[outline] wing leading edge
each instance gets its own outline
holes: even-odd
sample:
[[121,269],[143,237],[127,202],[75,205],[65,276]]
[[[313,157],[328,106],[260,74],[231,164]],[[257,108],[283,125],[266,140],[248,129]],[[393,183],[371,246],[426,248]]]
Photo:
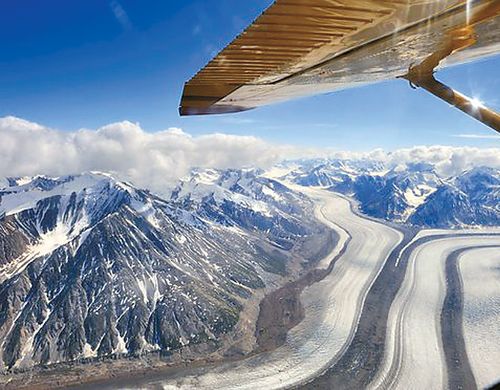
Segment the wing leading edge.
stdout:
[[400,77],[406,77],[411,67],[420,64],[437,52],[441,52],[456,31],[469,27],[473,29],[474,40],[473,44],[453,50],[437,62],[438,68],[474,60],[500,52],[500,1],[494,0],[465,1],[459,0],[276,0],[262,15],[189,81],[185,85],[180,108],[181,115],[193,115],[238,112],[290,99],[359,86]]

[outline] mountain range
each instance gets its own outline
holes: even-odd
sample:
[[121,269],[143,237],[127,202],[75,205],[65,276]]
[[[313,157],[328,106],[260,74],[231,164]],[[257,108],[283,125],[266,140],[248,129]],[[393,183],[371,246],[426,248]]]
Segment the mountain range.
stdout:
[[45,176],[6,179],[0,193],[0,365],[5,369],[22,369],[37,365],[124,354],[137,355],[151,351],[169,352],[208,342],[220,347],[220,338],[233,330],[248,299],[270,281],[287,274],[289,264],[294,257],[305,258],[303,243],[320,229],[311,216],[312,202],[272,180],[259,177],[254,171],[197,172],[189,181],[182,182],[169,199],[164,199],[100,172],[54,178]]
[[23,370],[34,366],[122,355],[135,356],[155,351],[167,354],[199,347],[208,350],[235,350],[241,338],[252,336],[255,330],[250,326],[243,332],[239,327],[242,318],[251,324],[246,310],[255,305],[256,292],[270,291],[312,265],[324,254],[324,246],[332,242],[329,230],[315,219],[312,201],[300,192],[285,186],[286,181],[306,186],[318,186],[350,197],[358,204],[360,212],[372,217],[419,227],[456,228],[475,226],[500,226],[500,170],[480,166],[451,177],[443,177],[432,164],[414,163],[392,166],[373,160],[332,160],[295,161],[281,164],[280,171],[288,172],[278,180],[260,169],[197,169],[164,196],[159,196],[104,173],[95,172],[59,177],[38,176],[0,179],[0,370]]
[[436,167],[428,163],[413,163],[389,167],[380,162],[365,160],[332,160],[318,162],[305,168],[299,164],[287,175],[287,179],[304,186],[321,186],[353,198],[358,202],[360,211],[369,216],[399,223],[405,223],[420,227],[443,228],[458,228],[470,226],[500,226],[500,170],[488,167],[477,167],[447,178],[437,173]]

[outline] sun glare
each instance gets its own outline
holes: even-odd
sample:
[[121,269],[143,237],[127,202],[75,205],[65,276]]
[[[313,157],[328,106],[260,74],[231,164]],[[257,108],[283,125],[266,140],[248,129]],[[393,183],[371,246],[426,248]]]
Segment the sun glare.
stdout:
[[480,108],[484,108],[484,102],[478,98],[476,97],[474,97],[470,99],[470,102],[473,108],[474,109],[476,110]]

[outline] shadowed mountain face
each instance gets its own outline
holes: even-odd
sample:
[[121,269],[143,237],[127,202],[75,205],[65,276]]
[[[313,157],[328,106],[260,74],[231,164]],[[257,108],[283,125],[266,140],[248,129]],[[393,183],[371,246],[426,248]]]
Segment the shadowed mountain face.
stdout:
[[379,163],[364,160],[358,161],[342,161],[334,160],[329,162],[319,162],[315,165],[301,166],[288,174],[288,178],[302,185],[327,187],[334,191],[350,196],[357,200],[361,211],[366,214],[374,217],[402,223],[408,223],[418,226],[441,228],[472,226],[500,226],[500,171],[490,168],[480,167],[465,172],[455,177],[440,177],[431,164],[410,164],[390,169]]
[[173,192],[171,199],[182,207],[195,212],[202,217],[227,226],[235,226],[255,232],[264,232],[274,245],[286,249],[290,249],[297,238],[307,234],[310,216],[305,219],[302,211],[309,202],[304,196],[289,189],[277,181],[261,176],[257,170],[228,170],[224,171],[212,170],[197,171],[187,180],[182,181]]
[[476,168],[450,180],[437,188],[415,212],[409,220],[412,224],[441,227],[468,226],[478,225],[489,226],[500,226],[500,171],[487,168]]
[[[266,196],[267,186],[259,184],[247,193],[235,183],[216,197],[194,204],[194,195],[181,201],[177,193],[176,202],[167,201],[104,174],[95,173],[57,178],[41,177],[9,180],[0,192],[0,367],[19,368],[114,354],[137,354],[154,350],[170,351],[216,339],[233,330],[246,299],[257,289],[264,287],[270,274],[286,274],[289,252],[280,248],[292,249],[296,243],[314,231],[313,221],[303,216],[310,213],[310,202],[273,182],[274,192]],[[234,171],[227,175],[245,175],[247,181],[261,183],[255,174]]]

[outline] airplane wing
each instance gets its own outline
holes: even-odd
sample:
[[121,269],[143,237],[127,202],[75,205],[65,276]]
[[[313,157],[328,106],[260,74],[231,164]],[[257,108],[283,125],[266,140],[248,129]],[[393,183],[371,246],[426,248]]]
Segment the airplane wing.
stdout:
[[[385,80],[408,76],[410,68],[423,63],[434,55],[445,52],[434,65],[442,67],[473,60],[500,52],[500,0],[276,0],[264,13],[190,80],[185,85],[180,107],[180,115],[194,115],[238,112],[294,98],[360,86]],[[465,45],[455,43],[467,41]]]

